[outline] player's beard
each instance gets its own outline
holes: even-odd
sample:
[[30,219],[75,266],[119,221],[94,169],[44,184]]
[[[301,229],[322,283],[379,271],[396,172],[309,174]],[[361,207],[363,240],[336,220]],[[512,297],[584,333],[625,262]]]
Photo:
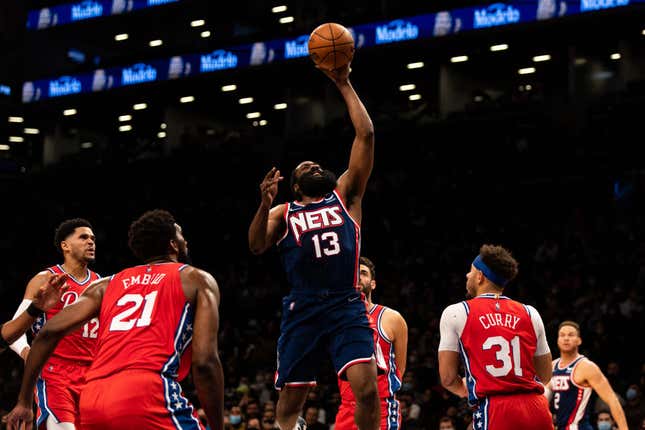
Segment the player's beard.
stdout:
[[[337,184],[337,179],[335,174],[329,170],[324,170],[320,171],[308,172],[302,174],[298,179],[297,183],[302,195],[310,197],[322,197],[332,192],[335,188]],[[320,175],[316,177],[315,173],[320,173]]]
[[363,283],[359,281],[360,290],[365,296],[368,301],[372,300],[371,299],[371,282],[366,284],[363,284]]
[[178,262],[186,264],[192,264],[192,261],[188,253],[188,250],[184,243],[184,245],[178,250],[178,253],[177,258]]

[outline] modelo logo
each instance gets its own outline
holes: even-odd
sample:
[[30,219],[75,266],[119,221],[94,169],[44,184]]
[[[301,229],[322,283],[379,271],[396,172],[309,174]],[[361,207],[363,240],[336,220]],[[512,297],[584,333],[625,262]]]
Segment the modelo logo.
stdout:
[[99,3],[91,1],[85,1],[78,4],[72,5],[71,10],[71,20],[76,21],[98,17],[102,16],[103,12],[103,6]]
[[65,303],[64,304],[64,307],[66,307],[74,303],[75,303],[78,298],[78,293],[77,293],[73,291],[66,291],[61,297],[61,302]]
[[598,10],[607,9],[623,6],[629,5],[630,0],[581,0],[580,9],[582,12]]
[[233,68],[237,67],[238,61],[238,57],[231,52],[223,50],[218,50],[208,54],[200,56],[200,72],[208,72]]
[[157,70],[153,67],[149,65],[143,63],[139,63],[127,68],[122,69],[122,85],[129,85],[142,83],[155,81],[157,77]]
[[379,26],[376,27],[376,44],[380,44],[410,40],[418,38],[419,32],[418,26],[403,20],[395,20],[385,25]]
[[179,0],[148,0],[147,2],[147,6],[156,6],[171,3],[178,1]]
[[474,28],[484,28],[510,24],[517,23],[520,21],[521,17],[520,11],[512,6],[501,3],[497,3],[491,5],[484,9],[475,10],[474,15]]
[[284,47],[285,51],[284,55],[285,59],[297,58],[302,57],[309,55],[308,46],[309,36],[305,35],[301,36],[294,40],[286,41]]
[[11,94],[11,88],[8,86],[4,85],[0,85],[0,94],[8,96],[12,95]]
[[67,76],[65,76],[58,79],[49,82],[49,96],[52,97],[64,96],[67,95],[80,93],[82,90],[82,85],[81,81],[75,78]]

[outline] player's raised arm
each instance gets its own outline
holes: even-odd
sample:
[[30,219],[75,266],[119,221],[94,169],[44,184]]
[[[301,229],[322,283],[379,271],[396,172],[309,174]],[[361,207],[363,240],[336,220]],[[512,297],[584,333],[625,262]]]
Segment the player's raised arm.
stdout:
[[264,253],[268,249],[277,242],[278,238],[284,227],[283,217],[285,206],[284,204],[271,208],[278,191],[278,184],[283,178],[277,168],[273,167],[266,175],[260,185],[261,201],[260,205],[250,225],[248,234],[249,248],[252,253],[256,255]]
[[374,152],[374,128],[370,117],[365,107],[349,81],[350,64],[331,71],[320,69],[335,83],[344,99],[355,131],[355,136],[352,146],[348,169],[338,180],[338,189],[349,208],[356,200],[360,201],[365,193],[367,182],[373,168]]
[[194,382],[201,405],[206,415],[211,429],[220,430],[224,428],[223,412],[224,402],[224,379],[222,366],[218,353],[218,339],[219,317],[218,308],[220,300],[219,288],[214,278],[206,272],[191,267],[190,272],[186,273],[187,281],[182,277],[182,282],[188,282],[193,283],[196,289],[196,298],[193,339],[192,344],[192,365]]
[[109,280],[104,277],[90,285],[76,302],[62,310],[45,324],[34,341],[26,363],[20,392],[17,405],[8,416],[8,428],[18,430],[23,423],[26,429],[30,429],[33,418],[33,392],[40,371],[60,340],[68,333],[80,327],[94,317],[98,316],[104,292]]

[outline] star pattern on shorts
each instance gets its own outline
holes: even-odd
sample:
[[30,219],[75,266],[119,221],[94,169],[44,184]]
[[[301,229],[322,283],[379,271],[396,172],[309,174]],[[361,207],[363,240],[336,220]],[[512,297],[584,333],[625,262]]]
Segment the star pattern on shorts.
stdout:
[[168,384],[169,388],[169,396],[172,400],[169,399],[169,407],[176,409],[181,409],[185,407],[185,399],[181,395],[181,386],[174,381],[173,381]]

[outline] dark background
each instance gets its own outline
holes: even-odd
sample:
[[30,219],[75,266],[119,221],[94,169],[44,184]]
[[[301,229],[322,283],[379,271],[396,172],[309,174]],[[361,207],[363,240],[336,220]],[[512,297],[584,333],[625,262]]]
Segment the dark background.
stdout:
[[[351,79],[375,121],[377,158],[363,206],[363,253],[377,264],[376,301],[399,310],[408,322],[410,334],[407,384],[402,394],[407,428],[435,429],[445,413],[457,418],[459,430],[469,423],[466,406],[439,386],[437,369],[438,321],[444,307],[464,298],[466,271],[482,243],[504,244],[520,261],[520,275],[505,291],[509,296],[537,307],[544,319],[554,358],[558,323],[569,318],[582,324],[582,350],[605,371],[618,395],[624,398],[629,384],[645,389],[645,361],[642,353],[645,268],[643,128],[645,109],[645,13],[641,6],[630,7],[548,22],[499,28],[357,51]],[[279,303],[287,288],[275,251],[256,258],[247,249],[246,232],[259,202],[258,183],[274,164],[287,176],[302,159],[313,159],[340,174],[346,167],[354,132],[337,90],[306,58],[283,63],[24,105],[16,93],[25,80],[44,78],[236,44],[306,33],[323,21],[334,21],[352,25],[478,4],[474,1],[446,2],[423,6],[415,2],[332,1],[322,5],[287,4],[296,21],[288,26],[278,24],[270,2],[213,2],[190,0],[158,8],[29,33],[23,27],[27,10],[57,3],[50,1],[3,2],[0,6],[0,83],[12,84],[13,96],[0,99],[0,144],[30,126],[40,131],[0,153],[1,251],[0,320],[9,320],[20,302],[28,279],[43,268],[60,262],[52,243],[55,226],[68,217],[84,217],[92,221],[97,238],[96,272],[108,276],[135,262],[126,246],[128,224],[147,209],[168,208],[183,227],[195,265],[213,272],[222,290],[221,352],[226,374],[227,409],[240,403],[245,414],[250,399],[258,399],[262,409],[275,394],[270,390],[279,328]],[[0,356],[0,410],[9,410],[14,404],[23,366],[12,351]],[[331,367],[326,367],[310,403],[320,406],[327,423],[332,423],[338,403]],[[267,126],[254,125],[236,99],[251,95]],[[639,428],[645,408],[641,395],[625,405],[634,428]],[[532,56],[549,52],[552,61],[535,64],[536,74],[518,76],[517,68],[532,65]],[[214,36],[204,40],[187,23],[203,17]],[[132,114],[133,132],[118,132],[118,115]],[[66,59],[69,48],[81,49],[89,60],[82,65]],[[422,100],[412,101],[398,86],[414,82]],[[125,31],[131,34],[126,44],[114,44],[113,35]],[[489,45],[508,42],[510,50],[492,54]],[[146,42],[159,36],[165,45],[153,51]],[[466,54],[470,61],[452,65],[449,57]],[[281,184],[279,203],[290,198],[287,184]],[[426,67],[409,71],[404,64],[421,60]],[[236,93],[221,93],[221,85],[237,83]],[[177,98],[195,94],[196,102],[183,106]],[[8,123],[7,116],[24,116],[23,124]],[[132,111],[133,103],[147,102],[147,110]],[[272,105],[286,101],[288,109],[273,112]],[[79,114],[64,118],[62,110],[74,107]],[[621,60],[609,59],[614,52],[621,52]]]

